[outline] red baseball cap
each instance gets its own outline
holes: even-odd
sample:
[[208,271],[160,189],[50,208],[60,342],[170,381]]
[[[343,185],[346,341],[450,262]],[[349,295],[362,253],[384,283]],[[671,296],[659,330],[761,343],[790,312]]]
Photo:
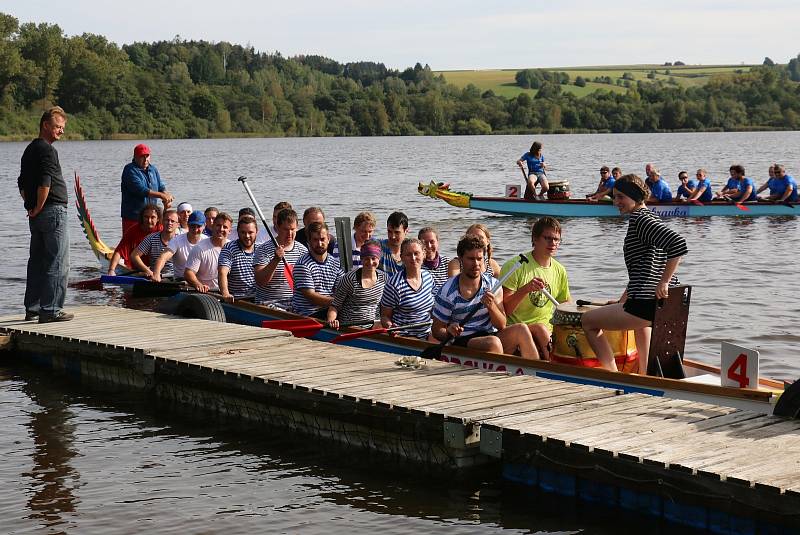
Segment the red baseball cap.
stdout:
[[148,146],[144,144],[139,144],[135,146],[134,151],[134,157],[140,157],[145,155],[149,155],[152,153],[151,152]]

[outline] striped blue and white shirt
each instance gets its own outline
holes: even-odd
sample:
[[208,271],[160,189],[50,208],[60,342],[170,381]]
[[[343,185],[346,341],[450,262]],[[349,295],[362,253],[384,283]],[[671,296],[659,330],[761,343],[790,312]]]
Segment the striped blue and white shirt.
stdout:
[[[382,307],[392,308],[392,322],[398,326],[406,325],[423,322],[430,320],[431,312],[434,302],[434,284],[432,275],[427,270],[421,270],[421,286],[416,290],[410,287],[406,279],[405,270],[401,270],[390,277],[385,288],[381,302]],[[425,339],[430,331],[430,326],[397,331],[400,334]]]
[[337,319],[343,323],[351,323],[360,322],[367,323],[374,322],[378,317],[378,306],[382,297],[388,276],[379,270],[376,271],[376,284],[370,288],[363,288],[361,277],[363,268],[357,268],[342,276],[335,290],[334,299],[331,305],[337,309]]
[[433,277],[434,281],[434,292],[436,295],[448,280],[448,267],[450,260],[450,258],[444,255],[439,255],[439,262],[437,268],[429,268],[423,263],[422,269],[429,271]]
[[[142,254],[148,256],[149,263],[148,267],[153,270],[159,257],[166,247],[161,238],[161,232],[154,232],[145,237],[139,244],[136,250]],[[171,276],[173,273],[173,263],[171,259],[170,261],[166,262],[161,272],[162,276]]]
[[227,275],[228,287],[228,292],[236,298],[241,298],[254,294],[255,282],[253,264],[254,252],[248,253],[241,249],[240,241],[237,239],[224,245],[221,250],[218,262],[218,268],[226,267],[230,270]]
[[382,239],[380,242],[382,252],[378,268],[391,276],[393,274],[403,270],[402,262],[395,260],[389,247],[388,239]]
[[322,308],[309,300],[300,290],[309,289],[326,296],[332,296],[336,282],[341,273],[339,259],[330,254],[326,254],[325,262],[318,262],[309,252],[298,258],[293,271],[295,288],[292,300],[292,307],[295,313],[308,316],[318,313]]
[[[274,304],[286,309],[291,307],[293,293],[286,278],[283,262],[280,262],[276,268],[270,281],[264,286],[255,285],[255,300],[257,304]],[[258,246],[255,252],[254,267],[265,266],[275,257],[275,244],[270,240]],[[294,240],[292,250],[286,250],[284,258],[291,270],[300,258],[308,252],[307,247]]]
[[[356,245],[354,236],[351,240],[352,256],[351,254],[352,262],[352,268],[357,268],[362,266],[361,258],[360,253],[360,249]],[[332,249],[329,246],[329,253],[335,257],[340,258],[341,251],[339,247],[341,242],[337,240]],[[341,265],[341,259],[340,262]]]
[[474,309],[479,309],[463,326],[462,336],[467,336],[481,331],[493,332],[497,330],[492,324],[488,309],[480,301],[483,295],[497,283],[496,279],[484,273],[481,277],[480,289],[472,299],[466,299],[460,295],[458,275],[448,279],[435,298],[435,303],[432,314],[434,318],[446,323],[461,323],[466,316]]

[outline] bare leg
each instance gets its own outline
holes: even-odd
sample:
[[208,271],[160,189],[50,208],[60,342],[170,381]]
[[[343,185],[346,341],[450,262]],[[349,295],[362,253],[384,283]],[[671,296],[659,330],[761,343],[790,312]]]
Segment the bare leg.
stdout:
[[645,327],[643,328],[635,329],[634,332],[637,350],[639,357],[639,368],[638,373],[641,375],[647,375],[648,365],[649,349],[652,331],[652,327]]
[[503,352],[509,354],[513,354],[516,349],[519,348],[521,357],[532,359],[539,359],[539,354],[527,325],[523,324],[516,324],[507,327],[495,335],[502,341]]
[[[612,349],[603,332],[604,329],[618,331],[642,329],[651,326],[650,322],[632,315],[624,311],[622,304],[618,303],[593,309],[582,316],[582,325],[589,343],[601,364],[603,368],[613,371],[617,371]],[[638,348],[638,337],[637,339],[637,350]]]
[[528,324],[528,328],[539,352],[540,357],[545,360],[549,360],[549,352],[548,348],[551,338],[551,333],[544,324],[537,324]]
[[541,195],[545,195],[549,189],[548,179],[547,181],[546,175],[542,174],[538,178],[541,187],[540,194]]
[[471,339],[467,343],[467,348],[494,353],[503,353],[503,345],[497,336],[483,336]]

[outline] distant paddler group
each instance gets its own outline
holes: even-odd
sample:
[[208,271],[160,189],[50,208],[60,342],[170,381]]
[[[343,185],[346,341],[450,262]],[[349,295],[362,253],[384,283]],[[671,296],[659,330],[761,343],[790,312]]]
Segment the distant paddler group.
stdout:
[[[778,202],[796,202],[798,198],[797,183],[793,177],[787,173],[784,165],[777,163],[770,165],[768,171],[769,178],[757,189],[755,179],[747,177],[744,166],[737,164],[730,165],[729,178],[723,188],[714,193],[707,171],[703,168],[697,169],[694,178],[690,178],[688,172],[683,170],[678,173],[679,185],[675,195],[657,167],[651,163],[645,165],[645,183],[648,189],[647,202],[652,204],[677,202],[706,203],[716,200],[739,204],[745,202],[761,201]],[[561,200],[569,197],[569,182],[548,182],[542,142],[534,141],[529,151],[524,153],[516,163],[522,171],[526,181],[526,186],[523,198],[529,200]],[[604,165],[600,169],[600,181],[595,192],[585,195],[586,201],[595,202],[601,201],[612,202],[614,182],[624,174],[618,166],[610,170],[608,166]],[[757,197],[764,190],[769,190],[768,196]],[[537,195],[536,185],[541,186]]]

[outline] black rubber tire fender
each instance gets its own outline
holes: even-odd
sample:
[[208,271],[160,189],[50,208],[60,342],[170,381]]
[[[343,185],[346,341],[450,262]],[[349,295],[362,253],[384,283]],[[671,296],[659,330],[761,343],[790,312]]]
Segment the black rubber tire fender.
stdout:
[[226,323],[226,318],[224,310],[217,298],[209,295],[197,293],[187,295],[179,304],[176,309],[176,315],[187,318],[193,318]]
[[800,379],[788,386],[778,399],[773,411],[773,415],[787,417],[796,419],[800,418]]

